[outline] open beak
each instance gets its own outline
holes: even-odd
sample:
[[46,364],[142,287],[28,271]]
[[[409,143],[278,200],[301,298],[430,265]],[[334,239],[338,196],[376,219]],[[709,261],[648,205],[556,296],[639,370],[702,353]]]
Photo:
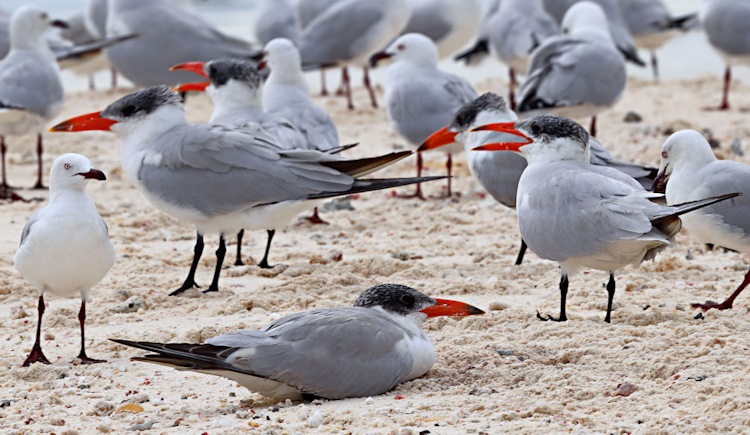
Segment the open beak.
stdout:
[[58,124],[49,129],[50,132],[69,132],[98,130],[103,131],[109,131],[111,126],[117,123],[117,121],[101,117],[99,112],[94,112],[88,114],[82,115],[69,119]]
[[187,92],[191,91],[200,92],[204,92],[211,83],[209,82],[195,82],[193,83],[188,83],[177,86],[172,89],[176,92]]
[[664,167],[664,169],[659,172],[653,182],[652,188],[652,192],[656,193],[660,193],[664,194],[665,192],[667,183],[669,179],[669,174],[667,173],[668,165]]
[[204,62],[187,62],[181,64],[175,65],[170,68],[170,71],[183,70],[195,73],[205,78],[209,78],[208,77],[204,70]]
[[448,127],[445,127],[435,132],[429,137],[425,140],[417,150],[417,152],[420,152],[438,148],[455,142],[455,137],[457,133],[448,131]]
[[532,143],[533,140],[516,129],[515,128],[515,122],[506,122],[502,123],[496,123],[484,125],[470,130],[471,132],[482,131],[494,131],[511,134],[525,139],[523,141],[515,142],[498,142],[485,144],[472,149],[474,151],[514,151],[519,152],[519,149],[523,146]]
[[447,316],[464,316],[484,314],[484,311],[467,303],[445,299],[436,299],[436,304],[432,306],[419,311],[428,315],[428,317]]
[[76,175],[80,175],[87,179],[94,179],[102,181],[106,180],[106,176],[105,175],[102,171],[95,169],[91,169],[90,171],[83,173],[79,173]]
[[374,54],[370,57],[369,62],[369,63],[371,67],[376,67],[378,63],[382,60],[391,58],[392,54],[383,51]]
[[66,21],[59,19],[55,19],[49,22],[49,26],[56,27],[66,29],[67,29],[71,26]]

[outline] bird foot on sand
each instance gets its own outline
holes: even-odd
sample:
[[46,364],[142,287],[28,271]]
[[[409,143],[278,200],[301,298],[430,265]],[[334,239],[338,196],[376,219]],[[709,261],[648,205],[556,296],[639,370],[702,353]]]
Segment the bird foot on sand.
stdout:
[[28,200],[17,194],[15,190],[10,187],[6,186],[0,186],[0,200],[17,201],[28,202]]
[[537,319],[542,320],[540,321],[545,321],[562,322],[567,321],[567,317],[554,318],[549,315],[545,316],[547,317],[543,317],[537,310],[536,315]]
[[200,288],[200,286],[195,283],[195,282],[191,280],[186,280],[181,287],[177,289],[170,293],[169,292],[169,296],[175,296],[180,294],[187,290],[194,288]]
[[34,363],[52,364],[50,362],[43,353],[40,346],[37,343],[32,349],[32,350],[22,365],[23,367],[27,367]]
[[697,303],[691,303],[691,308],[699,308],[705,312],[711,309],[723,310],[732,309],[732,303],[728,303],[725,301],[721,303],[717,303],[713,301],[707,301],[703,304]]
[[84,354],[77,356],[76,360],[74,360],[74,362],[79,360],[80,364],[88,365],[100,363],[104,363],[107,361],[105,360],[91,358],[87,356]]

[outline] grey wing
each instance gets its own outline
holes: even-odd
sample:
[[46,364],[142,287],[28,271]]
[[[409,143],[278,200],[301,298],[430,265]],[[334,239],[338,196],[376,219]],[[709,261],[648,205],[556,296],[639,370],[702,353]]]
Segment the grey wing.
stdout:
[[618,53],[603,45],[568,37],[552,37],[539,47],[532,56],[527,79],[523,84],[519,94],[519,112],[550,107],[562,107],[589,104],[604,106],[613,104],[619,98],[626,84],[626,73],[624,61]]
[[559,26],[548,14],[530,14],[531,11],[515,11],[515,14],[498,14],[494,16],[492,22],[493,26],[489,34],[491,44],[502,60],[507,60],[528,55],[546,39],[559,33]]
[[0,62],[0,107],[21,108],[43,117],[51,117],[58,114],[52,110],[59,110],[63,97],[63,90],[58,71],[51,60],[35,52],[24,50],[16,50]]
[[[609,244],[617,241],[638,239],[651,232],[653,227],[650,218],[664,209],[647,199],[649,194],[636,183],[622,183],[622,173],[609,168],[593,166],[577,162],[562,162],[554,169],[542,174],[531,174],[534,179],[531,188],[525,188],[518,204],[519,224],[523,238],[534,252],[546,259],[562,262],[570,258],[585,257],[602,252]],[[528,167],[521,179],[523,184],[529,173]],[[555,210],[556,216],[549,216],[549,210]]]
[[645,0],[619,0],[620,4],[620,10],[630,32],[634,36],[639,36],[646,35],[664,30],[664,26],[672,18],[666,6],[661,1]]
[[358,55],[355,48],[371,27],[383,18],[385,5],[379,2],[358,2],[355,7],[343,8],[336,5],[326,11],[314,19],[300,36],[299,47],[302,58],[302,64],[332,64],[351,59]]
[[29,220],[23,228],[19,246],[23,246],[27,239],[34,224],[39,221],[40,217],[40,213],[41,209],[40,210],[32,214]]
[[413,10],[411,17],[406,27],[401,34],[412,33],[419,33],[424,35],[437,42],[447,36],[452,31],[452,23],[445,15],[445,11],[442,10],[433,3],[429,2],[424,2]]
[[750,235],[750,167],[741,163],[732,161],[719,161],[702,169],[696,176],[705,180],[708,196],[716,196],[736,192],[743,192],[741,196],[709,206],[703,210],[707,213],[716,213],[722,216],[723,222],[743,231],[746,238]]
[[750,28],[747,26],[750,21],[750,2],[744,1],[725,1],[716,0],[711,3],[707,12],[703,20],[703,26],[709,39],[711,44],[730,55],[748,55],[750,52]]
[[0,11],[0,59],[3,59],[8,53],[10,49],[10,37],[9,33],[10,21],[10,15],[1,10]]
[[264,8],[264,14],[259,14],[255,21],[255,31],[256,39],[263,45],[276,38],[284,38],[296,42],[300,33],[296,13],[293,7],[287,1],[273,1],[273,7]]
[[495,200],[508,207],[515,208],[516,204],[518,186],[521,176],[527,165],[526,159],[515,153],[511,152],[497,152],[469,151],[470,154],[480,154],[469,159],[471,170],[485,189]]
[[413,144],[420,144],[431,134],[450,123],[456,111],[464,105],[477,98],[476,92],[464,79],[436,70],[421,74],[416,74],[388,92],[387,104],[388,113],[397,131]]
[[[396,344],[408,335],[405,330],[394,321],[381,314],[366,308],[353,308],[318,309],[292,315],[278,320],[263,330],[267,338],[258,346],[254,331],[250,331],[249,340],[252,344],[232,354],[226,361],[234,366],[295,387],[304,392],[331,399],[377,395],[388,391],[406,378],[411,369],[412,361],[399,353]],[[243,332],[208,340],[211,344],[241,344]]]
[[590,137],[589,141],[591,154],[590,155],[590,163],[599,166],[606,166],[617,170],[625,174],[639,182],[642,187],[647,190],[651,189],[654,180],[658,171],[658,168],[651,167],[620,161],[611,156],[607,150],[594,138]]
[[147,155],[138,177],[149,192],[169,200],[177,205],[190,207],[206,215],[225,214],[256,205],[287,200],[302,200],[317,193],[346,191],[355,181],[347,175],[318,163],[335,159],[325,154],[308,150],[283,150],[264,134],[218,126],[192,125],[185,128],[170,130],[155,140],[153,150],[156,162],[151,164]]
[[336,127],[328,113],[311,102],[308,104],[304,104],[282,107],[278,110],[269,113],[288,119],[296,128],[304,134],[308,143],[314,148],[323,151],[325,151],[339,146],[339,139]]

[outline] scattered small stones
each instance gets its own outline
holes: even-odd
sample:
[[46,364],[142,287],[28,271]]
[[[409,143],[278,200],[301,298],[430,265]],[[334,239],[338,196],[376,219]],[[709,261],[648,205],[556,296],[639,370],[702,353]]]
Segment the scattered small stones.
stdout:
[[131,431],[141,431],[150,430],[153,425],[158,422],[155,420],[150,420],[140,424],[136,424],[127,428],[126,430]]
[[312,428],[318,428],[323,422],[323,417],[320,411],[316,409],[308,419],[307,422],[308,426]]
[[140,405],[136,403],[129,403],[122,405],[117,411],[117,413],[139,413],[144,411],[144,408]]
[[498,355],[505,356],[511,356],[515,355],[515,351],[511,349],[499,349],[495,351]]
[[642,122],[642,118],[643,119],[641,115],[633,111],[628,111],[624,118],[624,122],[629,123],[638,123]]
[[708,378],[706,377],[708,376],[702,375],[698,376],[693,376],[686,378],[689,380],[695,380],[696,382],[700,382]]
[[736,138],[732,141],[731,146],[731,150],[735,156],[744,156],[744,152],[742,148],[742,143],[740,139]]
[[121,289],[122,290],[118,290],[115,294],[121,301],[124,301],[131,297],[131,293],[127,290]]
[[4,400],[0,401],[0,409],[3,408],[10,407],[13,401],[14,400],[6,399],[8,400]]
[[130,313],[137,312],[140,308],[146,309],[146,302],[140,295],[136,295],[129,298],[124,302],[108,309],[115,313]]
[[627,397],[634,393],[638,388],[636,385],[626,382],[619,384],[616,391],[615,391],[614,395],[619,396]]
[[686,254],[685,257],[686,260],[690,260],[689,261],[694,259],[694,256],[692,254],[690,249],[688,249]]
[[342,261],[343,257],[343,252],[339,250],[335,250],[330,252],[325,256],[319,255],[314,253],[309,260],[310,264],[321,264],[325,265],[334,262],[338,262]]
[[99,416],[108,416],[115,411],[115,405],[109,402],[104,401],[100,401],[95,404],[93,408],[89,414]]
[[289,277],[297,277],[310,274],[314,272],[314,267],[307,265],[303,265],[299,266],[290,266],[281,274]]
[[347,197],[342,198],[336,198],[329,202],[319,207],[320,211],[328,212],[329,211],[339,211],[344,210],[351,211],[355,210],[351,203],[351,199]]
[[405,251],[396,251],[390,253],[390,256],[401,261],[407,261],[411,260],[411,254]]
[[694,319],[699,320],[705,319],[705,318],[702,312],[700,313],[698,313],[695,317],[694,315]]
[[489,395],[496,392],[496,391],[486,386],[482,386],[484,387],[479,387],[472,389],[469,393],[469,395],[480,396],[485,395]]
[[259,269],[258,275],[262,277],[269,277],[267,278],[275,277],[281,274],[286,271],[289,265],[280,263],[275,265],[270,269]]
[[506,304],[502,302],[496,301],[492,301],[488,306],[488,310],[493,311],[501,311],[509,308],[509,305]]

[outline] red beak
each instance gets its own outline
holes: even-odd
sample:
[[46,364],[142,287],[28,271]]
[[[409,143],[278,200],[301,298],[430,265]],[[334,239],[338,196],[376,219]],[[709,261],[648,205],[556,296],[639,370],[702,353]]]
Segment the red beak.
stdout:
[[457,133],[448,131],[448,127],[445,127],[435,132],[423,142],[421,146],[417,150],[417,152],[420,152],[438,148],[455,142],[455,137]]
[[521,137],[525,139],[525,141],[517,142],[510,142],[488,143],[472,149],[472,151],[482,150],[485,151],[514,151],[518,152],[521,147],[533,142],[533,140],[516,129],[515,128],[515,122],[504,122],[484,125],[473,129],[470,131],[494,131],[506,133]]
[[92,113],[86,114],[71,118],[56,125],[49,129],[50,132],[66,132],[99,130],[102,131],[109,131],[111,126],[117,123],[117,121],[101,117],[99,112],[94,112]]
[[209,82],[196,82],[190,83],[180,85],[173,88],[174,92],[186,92],[191,91],[200,92],[204,92],[207,87],[212,83]]
[[96,169],[92,169],[89,171],[84,173],[80,173],[77,175],[80,175],[87,179],[94,179],[102,181],[106,180],[106,176],[105,175],[102,171]]
[[171,67],[169,71],[183,70],[192,72],[197,74],[205,78],[209,78],[208,77],[204,70],[204,62],[188,62],[180,64]]
[[484,311],[467,303],[445,299],[436,299],[436,305],[420,310],[420,312],[427,314],[428,317],[447,316],[464,316],[484,314]]

